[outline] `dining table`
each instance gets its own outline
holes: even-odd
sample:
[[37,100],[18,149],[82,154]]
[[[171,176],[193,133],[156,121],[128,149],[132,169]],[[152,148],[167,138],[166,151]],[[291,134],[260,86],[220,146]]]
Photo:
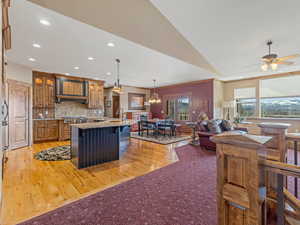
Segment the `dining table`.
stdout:
[[[145,120],[148,124],[152,124],[155,128],[154,131],[154,135],[158,135],[159,133],[158,129],[159,125],[160,124],[161,124],[165,121],[167,120],[164,119],[147,119],[149,120]],[[141,121],[142,123],[141,119],[139,122],[138,120],[138,135],[140,136],[142,131],[141,126]],[[176,127],[177,127],[175,123],[174,126],[175,129],[172,129],[172,136],[176,135]]]

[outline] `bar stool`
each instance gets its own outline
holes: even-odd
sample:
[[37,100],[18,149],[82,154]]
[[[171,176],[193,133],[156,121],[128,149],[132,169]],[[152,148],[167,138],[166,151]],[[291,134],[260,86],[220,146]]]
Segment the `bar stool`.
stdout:
[[[286,140],[289,141],[295,142],[294,143],[294,164],[297,165],[298,165],[298,142],[300,142],[300,133],[288,133],[286,136]],[[295,191],[295,195],[297,199],[298,197],[298,178],[296,177],[294,177],[295,187],[294,185]]]

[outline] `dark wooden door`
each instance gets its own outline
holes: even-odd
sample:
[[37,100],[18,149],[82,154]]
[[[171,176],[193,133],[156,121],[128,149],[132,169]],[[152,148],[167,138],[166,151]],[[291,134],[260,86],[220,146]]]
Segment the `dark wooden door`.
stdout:
[[120,96],[113,96],[113,118],[119,118],[120,116]]

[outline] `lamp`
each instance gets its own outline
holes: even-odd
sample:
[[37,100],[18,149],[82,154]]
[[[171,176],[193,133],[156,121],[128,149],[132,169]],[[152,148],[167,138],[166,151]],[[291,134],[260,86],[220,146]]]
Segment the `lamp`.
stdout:
[[265,63],[261,65],[261,69],[264,71],[267,71],[269,66],[267,65],[269,64]]
[[277,70],[278,66],[279,65],[275,63],[271,63],[271,67],[273,71]]
[[149,103],[152,104],[157,104],[161,103],[161,99],[160,99],[158,94],[156,92],[156,88],[155,84],[156,80],[154,79],[153,78],[154,88],[153,93],[149,99]]
[[120,84],[119,74],[120,60],[118,59],[116,59],[117,65],[117,81],[116,81],[112,90],[112,91],[117,93],[120,94],[122,93],[122,86]]

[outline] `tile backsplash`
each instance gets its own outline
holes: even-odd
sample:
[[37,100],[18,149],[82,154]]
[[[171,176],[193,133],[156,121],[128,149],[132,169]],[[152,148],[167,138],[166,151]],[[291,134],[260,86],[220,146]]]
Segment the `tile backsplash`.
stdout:
[[88,109],[86,104],[84,104],[76,102],[71,102],[66,101],[66,102],[57,103],[55,106],[55,117],[69,117],[74,116],[93,117],[103,117],[103,110],[101,109]]

